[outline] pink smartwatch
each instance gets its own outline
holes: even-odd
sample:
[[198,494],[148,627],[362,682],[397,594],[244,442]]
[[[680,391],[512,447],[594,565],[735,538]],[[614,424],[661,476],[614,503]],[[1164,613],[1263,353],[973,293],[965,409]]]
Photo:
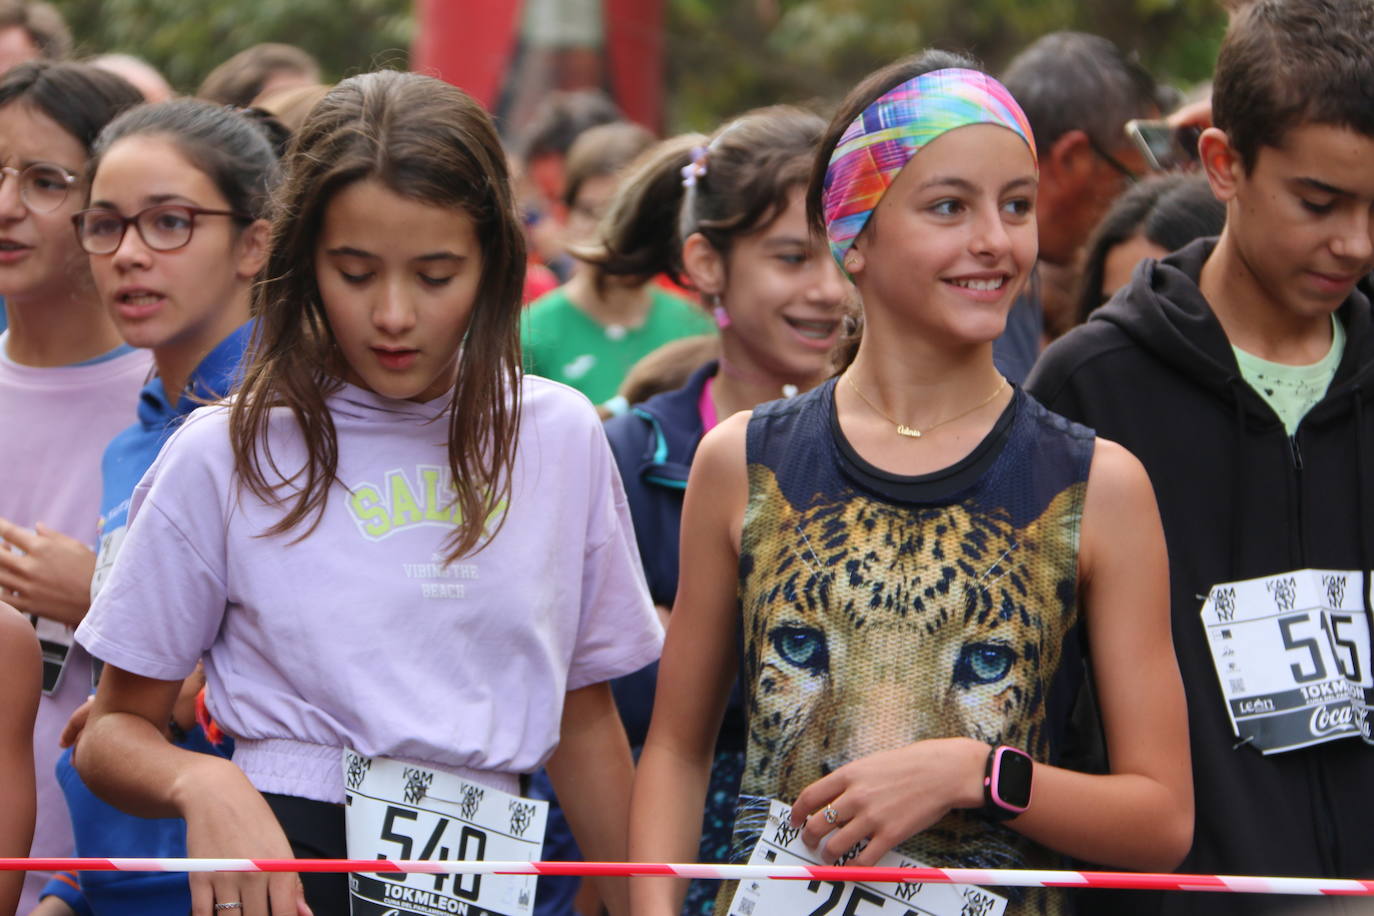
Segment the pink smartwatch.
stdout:
[[1030,805],[1033,769],[1033,759],[1021,750],[1003,745],[991,749],[986,765],[984,783],[984,813],[990,818],[997,821],[1005,821],[1024,813]]

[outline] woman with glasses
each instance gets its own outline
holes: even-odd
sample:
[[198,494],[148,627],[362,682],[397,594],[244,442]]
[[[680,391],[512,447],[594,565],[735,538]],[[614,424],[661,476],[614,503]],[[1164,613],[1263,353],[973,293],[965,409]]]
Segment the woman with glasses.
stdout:
[[[53,774],[58,736],[69,715],[88,696],[92,686],[89,656],[71,642],[71,627],[80,622],[88,607],[100,494],[99,455],[112,436],[131,420],[135,395],[147,375],[148,356],[124,345],[99,300],[85,256],[73,234],[70,218],[82,205],[85,164],[97,133],[119,112],[142,101],[137,91],[121,78],[84,65],[35,62],[10,70],[0,80],[0,287],[8,328],[0,337],[0,596],[34,620],[44,651],[42,699],[34,736],[38,813],[33,855],[62,855],[70,851],[71,833],[61,793]],[[30,873],[19,910],[28,914],[48,876]]]
[[[229,394],[250,338],[249,290],[266,257],[270,224],[263,218],[278,171],[274,148],[262,126],[233,110],[188,98],[137,108],[117,117],[98,136],[88,169],[90,206],[70,217],[109,315],[128,344],[151,351],[156,371],[139,396],[136,422],[118,434],[104,451],[97,568],[89,591],[96,594],[123,541],[132,492],[168,437],[196,407]],[[123,813],[96,798],[75,772],[69,750],[58,760],[58,773],[74,827],[76,856],[186,856],[185,823],[178,818],[145,819]],[[105,916],[183,916],[192,906],[186,875],[150,873],[87,873],[75,878],[87,907]],[[177,747],[214,755],[229,747],[212,744],[196,721],[197,695],[205,679],[199,671],[185,681],[168,730]],[[53,916],[66,913],[47,898]]]

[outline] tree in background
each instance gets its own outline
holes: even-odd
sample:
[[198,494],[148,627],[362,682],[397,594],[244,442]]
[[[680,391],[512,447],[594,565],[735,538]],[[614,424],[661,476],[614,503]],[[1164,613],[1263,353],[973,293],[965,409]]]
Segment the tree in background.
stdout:
[[669,121],[683,129],[705,129],[731,113],[774,102],[821,103],[842,97],[859,79],[882,64],[927,46],[971,53],[996,72],[1021,48],[1050,31],[1069,29],[1102,34],[1138,57],[1160,81],[1187,86],[1209,79],[1226,22],[1226,13],[1220,0],[669,0]]
[[405,67],[412,29],[411,0],[153,0],[53,0],[70,25],[80,56],[117,51],[138,55],[159,68],[179,91],[192,93],[207,73],[229,56],[252,45],[267,41],[295,44],[311,53],[321,63],[326,79],[337,79],[384,64]]
[[[817,103],[841,97],[860,77],[886,62],[926,46],[969,51],[996,71],[1019,49],[1049,30],[1074,29],[1102,34],[1138,56],[1160,80],[1188,86],[1209,77],[1226,19],[1222,0],[663,0],[668,6],[668,125],[671,130],[706,129],[733,113],[774,102]],[[212,68],[237,51],[265,40],[293,43],[314,54],[331,80],[384,64],[404,67],[414,25],[410,0],[55,0],[71,26],[81,54],[122,51],[139,55],[160,68],[180,91],[192,91]],[[455,3],[519,2],[515,0],[449,0]]]

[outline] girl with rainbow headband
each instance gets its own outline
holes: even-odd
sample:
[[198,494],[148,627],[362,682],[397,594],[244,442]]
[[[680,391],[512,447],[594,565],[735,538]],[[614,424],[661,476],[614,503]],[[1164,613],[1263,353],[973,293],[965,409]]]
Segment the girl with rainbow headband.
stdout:
[[[1048,411],[996,373],[991,347],[1035,262],[1037,161],[1026,118],[1004,87],[959,56],[931,51],[877,71],[850,93],[820,144],[807,209],[862,298],[864,331],[841,374],[807,393],[734,415],[705,437],[693,463],[683,511],[681,580],[663,657],[654,716],[635,784],[630,851],[636,860],[681,861],[691,856],[714,731],[739,664],[749,736],[731,858],[804,852],[814,861],[895,862],[994,868],[1046,866],[1058,853],[1118,867],[1168,870],[1180,861],[1191,843],[1193,817],[1183,697],[1169,628],[1165,547],[1149,481],[1131,454]],[[1062,768],[1070,711],[1091,667],[1111,770],[1094,776]],[[738,911],[770,916],[823,906],[832,888],[789,881],[740,886]],[[993,913],[1061,913],[1067,902],[1047,890],[968,891]],[[674,914],[681,888],[642,879],[631,890],[636,914]],[[925,912],[960,914],[963,897],[927,900]],[[737,890],[727,885],[716,905],[723,914]]]

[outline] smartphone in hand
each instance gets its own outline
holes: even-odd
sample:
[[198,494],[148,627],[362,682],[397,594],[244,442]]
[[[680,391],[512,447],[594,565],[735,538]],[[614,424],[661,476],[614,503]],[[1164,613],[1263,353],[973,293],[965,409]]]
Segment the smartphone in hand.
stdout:
[[1199,162],[1198,141],[1201,131],[1197,126],[1174,127],[1164,120],[1132,119],[1125,124],[1125,132],[1130,140],[1142,154],[1149,167],[1154,171],[1162,172],[1194,169]]

